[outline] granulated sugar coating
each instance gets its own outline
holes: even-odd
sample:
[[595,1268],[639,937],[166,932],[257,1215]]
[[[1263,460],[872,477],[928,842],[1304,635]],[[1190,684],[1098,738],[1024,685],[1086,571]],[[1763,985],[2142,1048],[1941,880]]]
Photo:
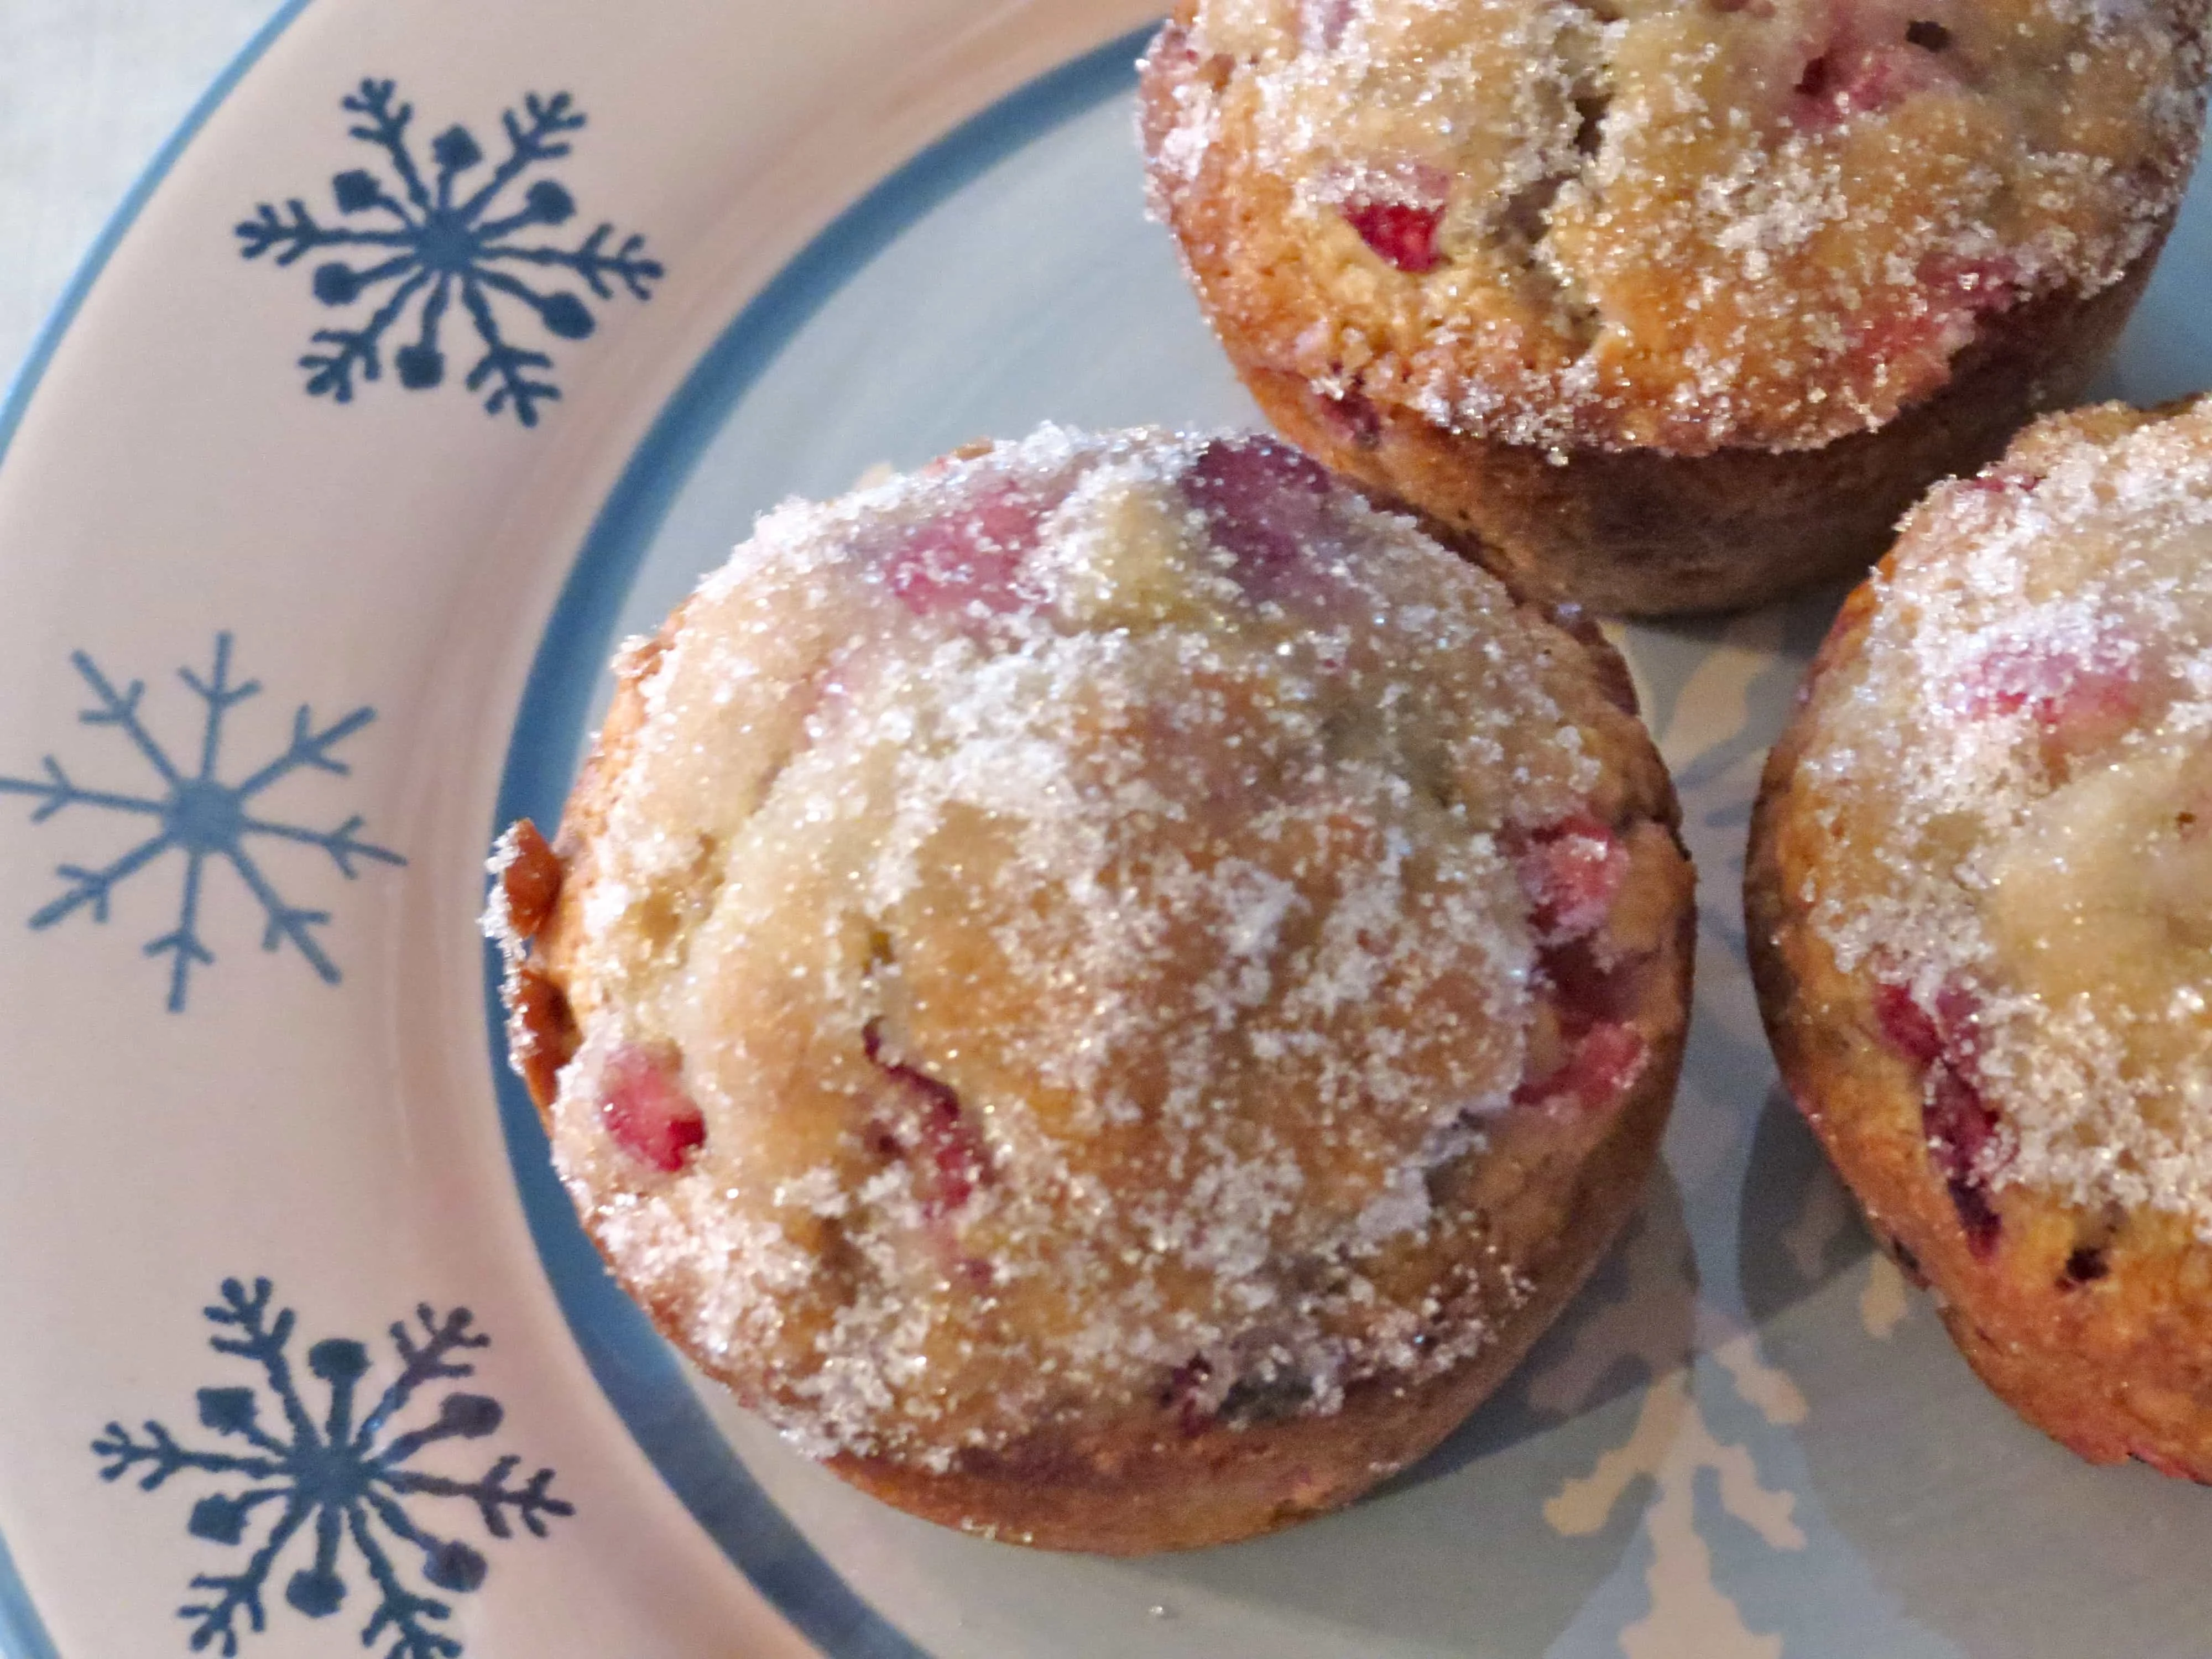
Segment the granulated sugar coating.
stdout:
[[[1083,435],[1050,428],[835,502],[779,507],[654,640],[629,647],[616,708],[552,854],[511,842],[500,867],[515,912],[559,878],[550,920],[494,909],[511,950],[518,1061],[541,1060],[556,1162],[587,1224],[623,1279],[686,1349],[808,1452],[937,1472],[1056,1431],[1137,1425],[1144,1447],[1338,1412],[1366,1380],[1404,1390],[1466,1368],[1553,1280],[1589,1265],[1551,1257],[1583,1160],[1662,1119],[1680,1036],[1688,885],[1662,770],[1592,653],[1482,574],[1268,439]],[[1640,1167],[1583,1200],[1617,1214],[1632,1200]]]
[[1963,1174],[1996,1191],[2021,1182],[2090,1209],[2107,1204],[2169,1212],[2212,1242],[2212,407],[2159,421],[2113,407],[2045,422],[1983,478],[1945,486],[1909,524],[1859,653],[1823,698],[1818,738],[1802,762],[1808,790],[1826,801],[1838,856],[1808,877],[1802,898],[1842,970],[1874,972],[1923,1012],[1932,1042],[1962,1052],[1931,1071],[1929,1087],[1959,1072],[1993,1121]]
[[2115,283],[2162,231],[2186,179],[2200,127],[2204,7],[2192,0],[1186,0],[1152,50],[1146,138],[1156,212],[1177,228],[1216,324],[1277,371],[1302,376],[1329,395],[1417,408],[1440,427],[1519,445],[1705,455],[1725,447],[1802,450],[1875,427],[1942,386],[1982,321],[2055,292],[2088,295]]
[[2094,1462],[2133,1458],[2171,1474],[2212,1481],[2212,402],[2160,413],[2105,405],[2041,421],[1980,476],[1939,486],[1908,520],[1889,561],[1848,599],[1764,771],[1746,866],[1747,939],[1762,1014],[1784,1080],[1882,1243],[1923,1283],[1966,1360],[2022,1416]]

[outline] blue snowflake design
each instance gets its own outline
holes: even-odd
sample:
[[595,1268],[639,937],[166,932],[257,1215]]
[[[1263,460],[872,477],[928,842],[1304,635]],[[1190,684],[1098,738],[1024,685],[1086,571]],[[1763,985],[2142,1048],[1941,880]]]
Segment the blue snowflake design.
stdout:
[[99,868],[65,863],[57,868],[65,890],[30,917],[31,928],[44,930],[82,910],[98,923],[108,920],[112,894],[125,881],[172,852],[183,855],[184,874],[177,927],[145,945],[145,955],[171,958],[168,1010],[185,1011],[192,969],[216,960],[200,932],[204,870],[210,859],[227,861],[263,910],[263,949],[273,951],[289,944],[328,984],[342,977],[313,931],[331,920],[329,912],[295,906],[283,898],[251,849],[257,838],[303,844],[323,851],[349,880],[357,877],[362,860],[404,866],[401,854],[360,838],[364,818],[356,814],[331,830],[307,828],[255,816],[257,797],[302,768],[343,775],[350,770],[332,751],[375,718],[375,710],[365,706],[319,729],[307,705],[298,707],[289,745],[275,757],[234,783],[218,777],[224,722],[229,709],[260,693],[259,681],[231,682],[232,636],[226,631],[216,635],[211,671],[204,678],[185,667],[179,678],[204,706],[198,761],[190,769],[173,760],[140,717],[146,684],[136,679],[119,690],[86,652],[70,659],[92,695],[93,706],[79,714],[82,724],[120,731],[154,774],[156,786],[145,794],[82,787],[50,753],[40,779],[0,776],[0,794],[24,794],[40,801],[31,822],[42,823],[70,807],[85,807],[150,819],[150,833],[121,856]]
[[447,370],[439,331],[456,299],[483,348],[465,380],[492,416],[510,409],[526,428],[538,423],[539,402],[560,398],[558,388],[537,373],[552,367],[549,355],[517,345],[504,332],[494,295],[527,309],[553,337],[580,341],[596,330],[592,307],[574,290],[524,281],[516,268],[569,272],[600,301],[615,298],[617,286],[644,301],[665,268],[644,252],[645,238],[634,233],[611,246],[615,227],[605,222],[572,247],[519,239],[525,233],[568,223],[578,210],[570,191],[550,178],[538,178],[516,197],[509,193],[526,173],[569,155],[564,137],[586,125],[568,93],[525,95],[521,110],[501,113],[507,153],[464,196],[464,179],[486,162],[485,150],[465,125],[452,125],[429,141],[428,178],[407,137],[414,106],[395,101],[395,82],[367,78],[341,105],[360,119],[349,136],[382,152],[387,177],[363,167],[337,173],[331,183],[340,223],[323,223],[295,197],[280,211],[267,202],[234,228],[247,260],[271,252],[280,267],[327,249],[358,250],[352,257],[319,263],[311,278],[314,297],[333,308],[378,296],[375,309],[358,326],[317,331],[312,343],[325,349],[301,357],[309,393],[349,403],[358,380],[379,380],[386,337],[415,308],[416,337],[392,353],[401,386],[421,391],[442,385]]
[[[465,1540],[438,1535],[415,1517],[427,1499],[465,1500],[492,1539],[513,1538],[516,1522],[543,1539],[549,1518],[573,1516],[573,1505],[549,1492],[555,1471],[542,1468],[520,1485],[509,1484],[521,1459],[503,1455],[472,1480],[410,1468],[417,1455],[442,1441],[489,1437],[502,1425],[504,1408],[486,1395],[446,1391],[430,1422],[401,1431],[396,1420],[426,1388],[471,1376],[475,1367],[458,1356],[489,1346],[465,1307],[438,1316],[427,1304],[415,1310],[419,1334],[403,1321],[388,1328],[399,1371],[357,1423],[354,1416],[362,1382],[375,1365],[368,1346],[349,1338],[327,1338],[306,1349],[306,1370],[326,1388],[327,1404],[319,1421],[307,1406],[287,1353],[297,1322],[291,1309],[271,1313],[272,1285],[266,1279],[224,1281],[220,1303],[204,1310],[218,1331],[209,1346],[261,1367],[262,1385],[204,1388],[196,1394],[199,1425],[240,1449],[191,1450],[156,1420],[144,1423],[143,1441],[113,1421],[92,1444],[104,1481],[136,1474],[140,1490],[152,1492],[185,1470],[219,1477],[223,1489],[198,1498],[186,1523],[191,1535],[214,1544],[239,1547],[258,1529],[258,1511],[276,1517],[239,1572],[194,1576],[189,1588],[204,1595],[177,1610],[192,1624],[190,1649],[236,1655],[243,1627],[257,1634],[265,1630],[264,1594],[288,1547],[309,1533],[313,1553],[285,1579],[284,1601],[311,1620],[337,1615],[352,1590],[343,1572],[349,1546],[376,1598],[360,1634],[364,1648],[389,1638],[383,1659],[455,1659],[464,1645],[437,1624],[452,1617],[450,1602],[406,1587],[394,1550],[419,1552],[421,1577],[432,1589],[462,1595],[479,1589],[489,1571],[486,1556]],[[264,1424],[264,1403],[274,1406],[282,1425]]]

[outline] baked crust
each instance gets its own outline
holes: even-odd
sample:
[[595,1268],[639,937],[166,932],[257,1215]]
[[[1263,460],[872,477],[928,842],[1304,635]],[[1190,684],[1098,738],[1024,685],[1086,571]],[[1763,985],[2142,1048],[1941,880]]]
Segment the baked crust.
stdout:
[[[1394,270],[1387,243],[1333,222],[1331,168],[1383,192],[1420,193],[1364,150],[1438,140],[1391,99],[1390,81],[1499,29],[1534,28],[1543,8],[1501,7],[1391,27],[1444,32],[1424,53],[1391,35],[1361,72],[1383,89],[1376,110],[1277,106],[1318,94],[1310,3],[1304,52],[1280,62],[1283,6],[1236,12],[1208,51],[1200,0],[1184,0],[1144,63],[1139,92],[1153,201],[1236,371],[1281,432],[1333,469],[1433,518],[1527,591],[1623,615],[1658,616],[1748,607],[1863,570],[1887,547],[1900,515],[1933,480],[1978,469],[2033,416],[2077,400],[2124,326],[2172,222],[2197,137],[2202,20],[2172,9],[2132,14],[2127,46],[2065,60],[2098,82],[2079,111],[2057,100],[2072,138],[2052,138],[2044,114],[1971,118],[1900,80],[1900,102],[1823,130],[1841,156],[1790,158],[1768,137],[1641,154],[1651,128],[1763,131],[1775,69],[1735,30],[1778,30],[1767,10],[1730,7],[1634,20],[1632,27],[1717,32],[1711,59],[1748,102],[1730,125],[1639,102],[1723,93],[1651,90],[1652,57],[1566,32],[1539,45],[1487,133],[1459,159],[1413,167],[1422,179],[1448,180],[1435,254]],[[2001,190],[1987,224],[1949,198],[1985,189],[2031,133],[2085,150],[2056,173],[2067,185]],[[1966,77],[1997,111],[2057,95],[2010,58]],[[2018,53],[2027,41],[2029,5],[2010,46],[1999,17],[1945,14],[1967,55]],[[1775,202],[1708,210],[1771,170]],[[1573,123],[1580,108],[1585,131],[1566,148],[1512,123]],[[1887,16],[1875,5],[1834,9],[1844,33]],[[1929,250],[1912,240],[1955,210],[1967,216]],[[1470,86],[1517,71],[1476,55]],[[1316,155],[1275,155],[1293,130]],[[1591,222],[1562,247],[1559,216]],[[1616,145],[1607,100],[1630,115]],[[1887,130],[1886,161],[1857,149]],[[1683,45],[1675,64],[1707,62]]]
[[2019,428],[2039,414],[2077,402],[2116,343],[2156,261],[2154,247],[2118,283],[2089,298],[2051,295],[1987,322],[1942,390],[1877,428],[1801,451],[1732,448],[1681,457],[1651,450],[1547,450],[1450,431],[1403,405],[1364,397],[1357,404],[1329,398],[1304,377],[1267,367],[1264,344],[1217,318],[1217,331],[1236,371],[1276,429],[1328,467],[1442,524],[1464,552],[1531,595],[1577,601],[1607,615],[1658,617],[1752,608],[1861,573],[1888,547],[1904,514],[1936,479],[1972,473],[1999,456]]
[[1335,1413],[1237,1427],[1215,1422],[1191,1433],[1148,1424],[1085,1437],[1042,1435],[995,1455],[967,1457],[941,1476],[878,1460],[838,1457],[826,1466],[846,1480],[907,1511],[969,1532],[1038,1547],[1123,1555],[1197,1548],[1270,1533],[1345,1505],[1433,1449],[1507,1378],[1582,1286],[1638,1206],[1668,1116],[1680,1066],[1696,921],[1686,915],[1668,966],[1680,1014],[1601,1140],[1583,1157],[1571,1182],[1551,1195],[1548,1237],[1519,1267],[1530,1286],[1526,1300],[1498,1315],[1484,1349],[1451,1371],[1418,1382],[1383,1375],[1351,1386]]
[[[836,1455],[824,1466],[854,1486],[906,1511],[963,1531],[1042,1548],[1126,1556],[1201,1547],[1272,1532],[1346,1504],[1431,1451],[1504,1381],[1585,1282],[1640,1202],[1670,1112],[1686,1036],[1697,927],[1685,854],[1680,922],[1651,978],[1652,996],[1636,1022],[1653,1040],[1650,1060],[1601,1137],[1575,1159],[1571,1179],[1526,1182],[1515,1266],[1528,1287],[1524,1300],[1497,1310],[1492,1337],[1475,1355],[1446,1373],[1421,1379],[1381,1376],[1350,1386],[1337,1413],[1241,1425],[1215,1420],[1192,1429],[1165,1410],[1156,1419],[1085,1433],[1045,1432],[994,1453],[968,1453],[941,1474],[881,1458]],[[556,988],[568,982],[577,915],[589,879],[589,848],[642,718],[641,685],[682,616],[629,660],[605,728],[568,802],[551,852],[567,878],[532,951],[532,967]],[[552,1105],[551,1076],[574,1054],[575,1024],[564,999],[519,1000],[509,994],[510,1040],[516,1051],[556,1055],[552,1066],[525,1074],[542,1115]],[[687,1323],[668,1299],[629,1286],[665,1339],[714,1373],[712,1361],[691,1350]],[[586,1217],[586,1230],[617,1278],[622,1268]],[[1626,677],[1618,658],[1601,639],[1589,648],[1613,659],[1601,672]],[[1673,827],[1680,814],[1668,784],[1660,820]]]
[[[1838,855],[1820,793],[1805,769],[1838,677],[1863,653],[1888,562],[1850,595],[1810,669],[1794,717],[1768,757],[1752,820],[1744,896],[1749,960],[1763,1020],[1785,1085],[1881,1243],[1915,1281],[1932,1288],[1944,1325],[1976,1373],[2021,1417],[2086,1459],[2105,1464],[2132,1457],[2168,1474],[2212,1481],[2212,1254],[2177,1216],[2073,1204],[2045,1189],[2016,1182],[1998,1186],[1984,1200],[1995,1212],[1994,1244],[1977,1249],[1931,1151],[1923,1116],[1923,1071],[1886,1039],[1872,972],[1844,972],[1810,921],[1807,884]],[[2112,430],[2113,410],[2086,411],[2079,424]],[[2025,443],[2063,436],[2051,423]]]
[[[840,1477],[910,1512],[965,1530],[1042,1547],[1122,1554],[1195,1547],[1269,1531],[1348,1502],[1431,1449],[1505,1376],[1583,1281],[1638,1201],[1672,1102],[1686,1027],[1695,926],[1692,873],[1676,834],[1680,811],[1662,764],[1634,720],[1625,665],[1584,621],[1561,617],[1550,648],[1570,653],[1577,720],[1602,728],[1621,812],[1662,832],[1668,856],[1639,870],[1653,878],[1644,901],[1665,923],[1622,1018],[1643,1037],[1646,1058],[1631,1083],[1601,1109],[1555,1115],[1540,1105],[1517,1109],[1492,1130],[1488,1146],[1437,1167],[1430,1184],[1437,1243],[1391,1268],[1390,1296],[1413,1282],[1437,1287],[1436,1330],[1480,1329],[1481,1342],[1452,1363],[1376,1371],[1348,1382],[1327,1411],[1193,1410],[1166,1394],[1144,1408],[1058,1416],[1006,1442],[958,1449],[934,1468],[913,1457],[843,1451],[823,1460]],[[517,933],[508,999],[511,1046],[550,1130],[560,1071],[574,1058],[597,990],[579,947],[599,866],[596,852],[647,726],[648,684],[691,616],[689,607],[622,661],[615,701],[550,847],[514,836],[503,873]],[[629,1268],[588,1206],[584,1224],[610,1266],[670,1341],[747,1400],[746,1357],[715,1354],[701,1346],[696,1307]]]

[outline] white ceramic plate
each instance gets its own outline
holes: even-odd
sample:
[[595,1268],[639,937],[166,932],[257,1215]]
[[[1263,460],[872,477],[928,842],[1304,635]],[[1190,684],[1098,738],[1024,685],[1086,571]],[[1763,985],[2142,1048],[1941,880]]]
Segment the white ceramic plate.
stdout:
[[[2212,1593],[2200,1563],[2212,1494],[2071,1461],[1990,1401],[1861,1231],[1776,1090],[1742,968],[1735,884],[1754,773],[1826,606],[1627,635],[1705,882],[1698,1018],[1666,1167],[1630,1240],[1517,1378],[1431,1461],[1351,1512],[1255,1545],[1133,1564],[1042,1557],[937,1531],[847,1492],[691,1381],[603,1277],[550,1176],[534,1118],[495,1057],[475,918],[494,823],[556,811],[617,635],[651,625],[770,501],[1032,424],[1249,420],[1140,204],[1127,101],[1142,4],[1095,1],[325,0],[289,7],[137,193],[0,415],[0,1641],[16,1659],[376,1654],[389,1659],[888,1656],[1926,1656],[2203,1652]],[[2116,369],[2115,391],[2159,398],[2212,381],[2212,220],[2186,217]]]

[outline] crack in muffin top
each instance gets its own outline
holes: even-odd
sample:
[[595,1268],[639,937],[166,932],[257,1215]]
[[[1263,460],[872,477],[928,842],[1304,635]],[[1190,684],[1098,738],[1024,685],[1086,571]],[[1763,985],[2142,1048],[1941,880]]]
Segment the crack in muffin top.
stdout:
[[[1431,1373],[1468,1356],[1522,1290],[1471,1204],[1445,1215],[1434,1183],[1493,1139],[1519,1149],[1492,1198],[1509,1209],[1559,1150],[1595,1135],[1641,1065],[1642,1039],[1618,1023],[1578,1048],[1548,1015],[1544,940],[1570,936],[1610,962],[1660,950],[1675,911],[1639,918],[1626,886],[1687,902],[1656,760],[1579,646],[1484,574],[1268,439],[1086,435],[1053,428],[833,502],[781,507],[627,666],[628,684],[570,860],[556,964],[581,1036],[550,1111],[558,1166],[623,1279],[706,1364],[805,1449],[945,1462],[1066,1413],[1150,1397],[1171,1376],[1203,1409],[1329,1410],[1362,1376]],[[1595,1109],[1528,1103],[1536,1075],[1604,1096]]]
[[2041,422],[1981,478],[1943,485],[1909,520],[1859,653],[1822,677],[1815,737],[1802,764],[1826,848],[1803,885],[1814,927],[1845,972],[1864,971],[1911,999],[1934,1047],[1937,1019],[1995,1123],[1969,1176],[1995,1187],[2022,1182],[2087,1208],[2112,1203],[2170,1213],[2212,1242],[2212,404],[2163,419],[2111,405]]
[[1953,358],[1993,319],[2043,295],[2098,293],[2150,250],[2184,188],[2201,128],[2205,9],[2200,0],[1186,0],[1147,57],[1146,139],[1154,213],[1175,228],[1212,307],[1329,395],[1366,395],[1414,408],[1443,427],[1522,445],[1706,453],[1724,447],[1804,449],[1877,426],[1946,383]]

